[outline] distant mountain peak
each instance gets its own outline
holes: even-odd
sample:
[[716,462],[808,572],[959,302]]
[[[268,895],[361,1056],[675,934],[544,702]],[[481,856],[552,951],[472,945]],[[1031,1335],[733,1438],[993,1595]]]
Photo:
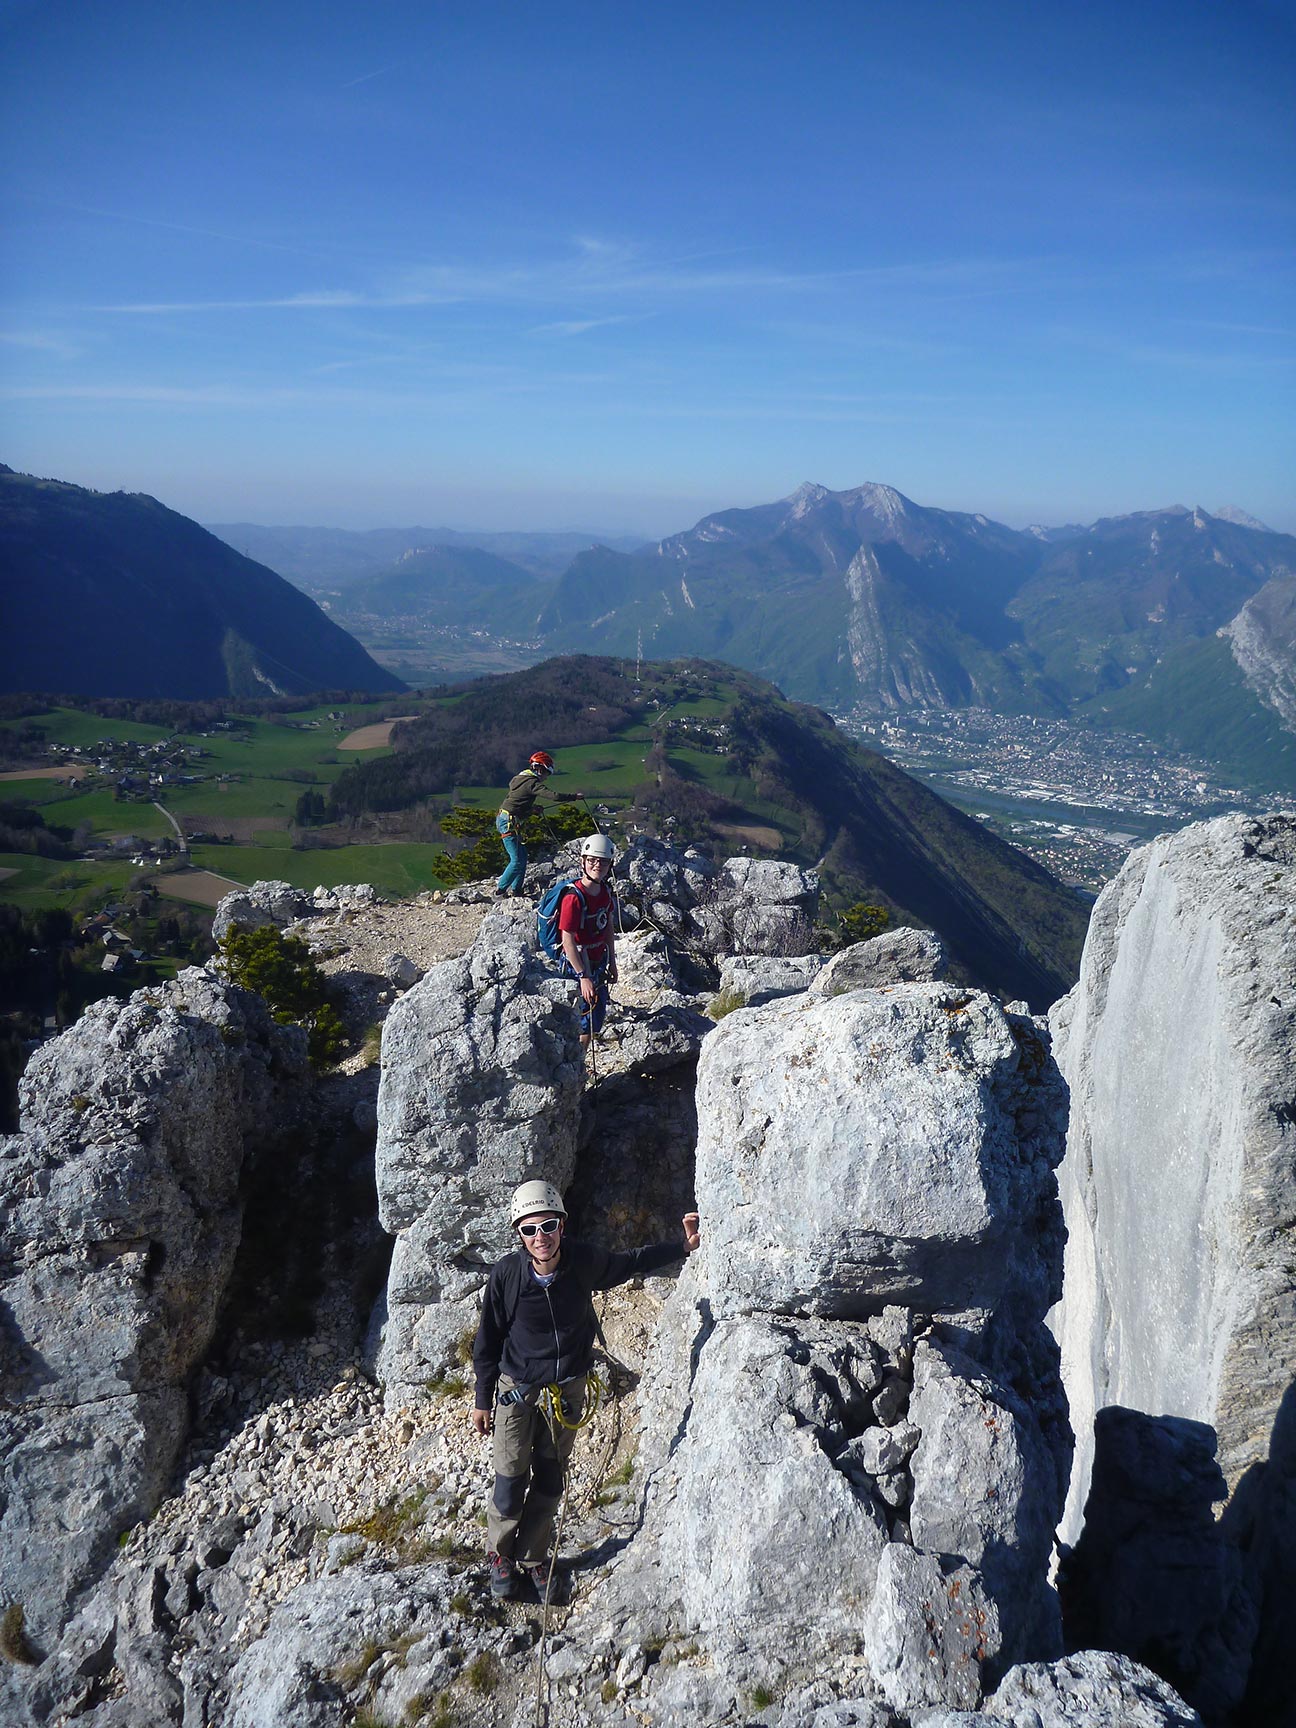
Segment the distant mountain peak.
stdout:
[[790,514],[794,520],[802,519],[824,503],[834,501],[850,514],[865,509],[882,521],[892,523],[905,519],[915,507],[896,489],[886,484],[866,482],[854,488],[836,492],[818,483],[806,481],[785,501],[790,507]]
[[804,514],[809,508],[822,502],[832,496],[831,490],[818,483],[806,481],[797,488],[787,501],[792,507],[794,515]]
[[875,515],[886,522],[897,522],[906,518],[915,508],[908,499],[893,487],[880,483],[865,483],[844,495],[844,499],[855,506],[869,509]]
[[1213,512],[1216,519],[1228,522],[1234,525],[1266,533],[1275,532],[1270,527],[1246,511],[1234,505],[1226,505]]

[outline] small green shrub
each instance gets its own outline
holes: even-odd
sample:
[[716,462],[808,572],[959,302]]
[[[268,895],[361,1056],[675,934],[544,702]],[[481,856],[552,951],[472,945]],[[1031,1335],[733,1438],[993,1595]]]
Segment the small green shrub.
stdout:
[[775,1702],[775,1694],[763,1684],[759,1684],[752,1689],[750,1696],[752,1708],[758,1711],[766,1709]]
[[726,989],[719,992],[711,1001],[707,1010],[708,1015],[715,1021],[719,1021],[732,1012],[746,1006],[747,998],[745,994],[733,989]]
[[278,1023],[300,1025],[307,1031],[310,1059],[316,1067],[326,1067],[339,1060],[345,1041],[344,1029],[336,1008],[330,1003],[327,980],[302,939],[285,935],[272,925],[249,930],[235,923],[217,945],[223,969],[231,981],[262,996]]
[[[439,819],[443,834],[472,841],[470,845],[453,854],[440,850],[433,855],[432,866],[439,879],[448,884],[461,883],[499,874],[505,861],[505,852],[495,828],[496,810],[457,806]],[[548,848],[589,832],[590,818],[578,804],[560,808],[546,807],[543,814],[534,816],[522,824],[522,837],[529,851]]]
[[425,1383],[425,1388],[429,1396],[435,1398],[457,1398],[462,1396],[468,1391],[468,1383],[460,1376],[442,1373]]
[[886,929],[890,921],[890,914],[884,907],[857,902],[838,915],[839,939],[842,946],[847,946],[876,937]]
[[633,1478],[635,1470],[635,1455],[632,1451],[624,1459],[618,1469],[607,1478],[609,1486],[627,1486]]
[[360,1684],[383,1653],[382,1648],[375,1643],[370,1642],[365,1644],[357,1655],[341,1663],[335,1668],[333,1676],[337,1683],[346,1690],[351,1690]]

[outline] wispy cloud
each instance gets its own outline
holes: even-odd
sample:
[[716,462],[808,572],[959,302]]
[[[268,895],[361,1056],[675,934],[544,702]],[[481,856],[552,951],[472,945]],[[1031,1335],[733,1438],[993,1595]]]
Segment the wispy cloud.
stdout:
[[339,88],[350,89],[397,70],[401,63],[396,62],[343,83]]
[[623,324],[631,321],[630,314],[616,314],[608,316],[582,319],[561,320],[535,326],[528,334],[536,335],[578,336],[595,329]]
[[99,403],[184,408],[262,409],[266,407],[410,409],[480,409],[489,401],[545,394],[560,385],[584,391],[616,384],[618,380],[610,373],[585,372],[547,373],[536,377],[503,368],[463,368],[459,376],[449,372],[442,383],[434,378],[409,388],[395,389],[332,385],[248,385],[228,384],[172,385],[126,382],[95,384],[41,384],[0,386],[0,400]]
[[[846,290],[904,291],[967,297],[1019,294],[1046,288],[1056,275],[1053,259],[970,257],[803,271],[746,263],[719,263],[700,257],[653,259],[628,244],[580,237],[568,254],[550,260],[489,265],[416,264],[391,272],[385,280],[361,288],[311,288],[287,294],[239,299],[133,301],[94,307],[97,312],[144,315],[239,311],[382,310],[471,304],[558,307],[579,300],[622,298],[634,300],[634,309],[617,317],[642,316],[664,303],[678,303],[692,297],[823,295]],[[589,319],[550,320],[554,333],[575,334],[609,319],[594,313]]]
[[226,244],[242,246],[303,257],[324,258],[329,255],[324,252],[244,233],[235,233],[118,210],[109,210],[68,201],[39,199],[41,205],[111,222],[143,227],[154,230],[215,240]]
[[62,358],[77,358],[81,351],[65,340],[42,332],[19,330],[0,330],[0,344],[33,352],[47,353]]

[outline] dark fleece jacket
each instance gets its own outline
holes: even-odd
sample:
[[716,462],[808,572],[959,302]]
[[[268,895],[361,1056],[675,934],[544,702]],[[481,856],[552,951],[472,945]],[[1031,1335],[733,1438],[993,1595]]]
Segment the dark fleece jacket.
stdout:
[[493,1266],[483,1298],[482,1313],[473,1348],[476,1409],[490,1409],[500,1372],[528,1387],[564,1381],[589,1371],[596,1334],[591,1293],[652,1274],[684,1256],[685,1248],[677,1243],[657,1243],[621,1253],[564,1237],[558,1270],[552,1284],[545,1288],[531,1274],[531,1259],[522,1248]]

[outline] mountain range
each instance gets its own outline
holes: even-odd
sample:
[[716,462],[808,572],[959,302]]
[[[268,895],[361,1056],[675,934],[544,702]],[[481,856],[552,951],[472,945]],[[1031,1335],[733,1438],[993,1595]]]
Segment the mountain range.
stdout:
[[30,690],[105,697],[264,696],[334,690],[380,692],[404,687],[308,597],[273,571],[235,552],[196,523],[143,494],[100,493],[59,481],[37,479],[0,466],[0,546],[5,561],[4,630],[0,638],[0,691]]
[[532,564],[471,574],[450,557],[460,546],[406,546],[404,563],[352,577],[334,613],[363,637],[379,618],[496,635],[534,658],[565,652],[718,658],[769,678],[792,695],[839,710],[977,706],[1005,713],[1082,717],[1096,725],[1139,731],[1176,748],[1203,753],[1251,783],[1296,791],[1296,637],[1289,586],[1296,571],[1296,540],[1229,506],[1214,514],[1177,505],[1078,525],[1015,530],[985,516],[921,506],[889,486],[870,483],[839,493],[809,482],[780,502],[710,514],[689,530],[637,549],[585,544],[557,575]]

